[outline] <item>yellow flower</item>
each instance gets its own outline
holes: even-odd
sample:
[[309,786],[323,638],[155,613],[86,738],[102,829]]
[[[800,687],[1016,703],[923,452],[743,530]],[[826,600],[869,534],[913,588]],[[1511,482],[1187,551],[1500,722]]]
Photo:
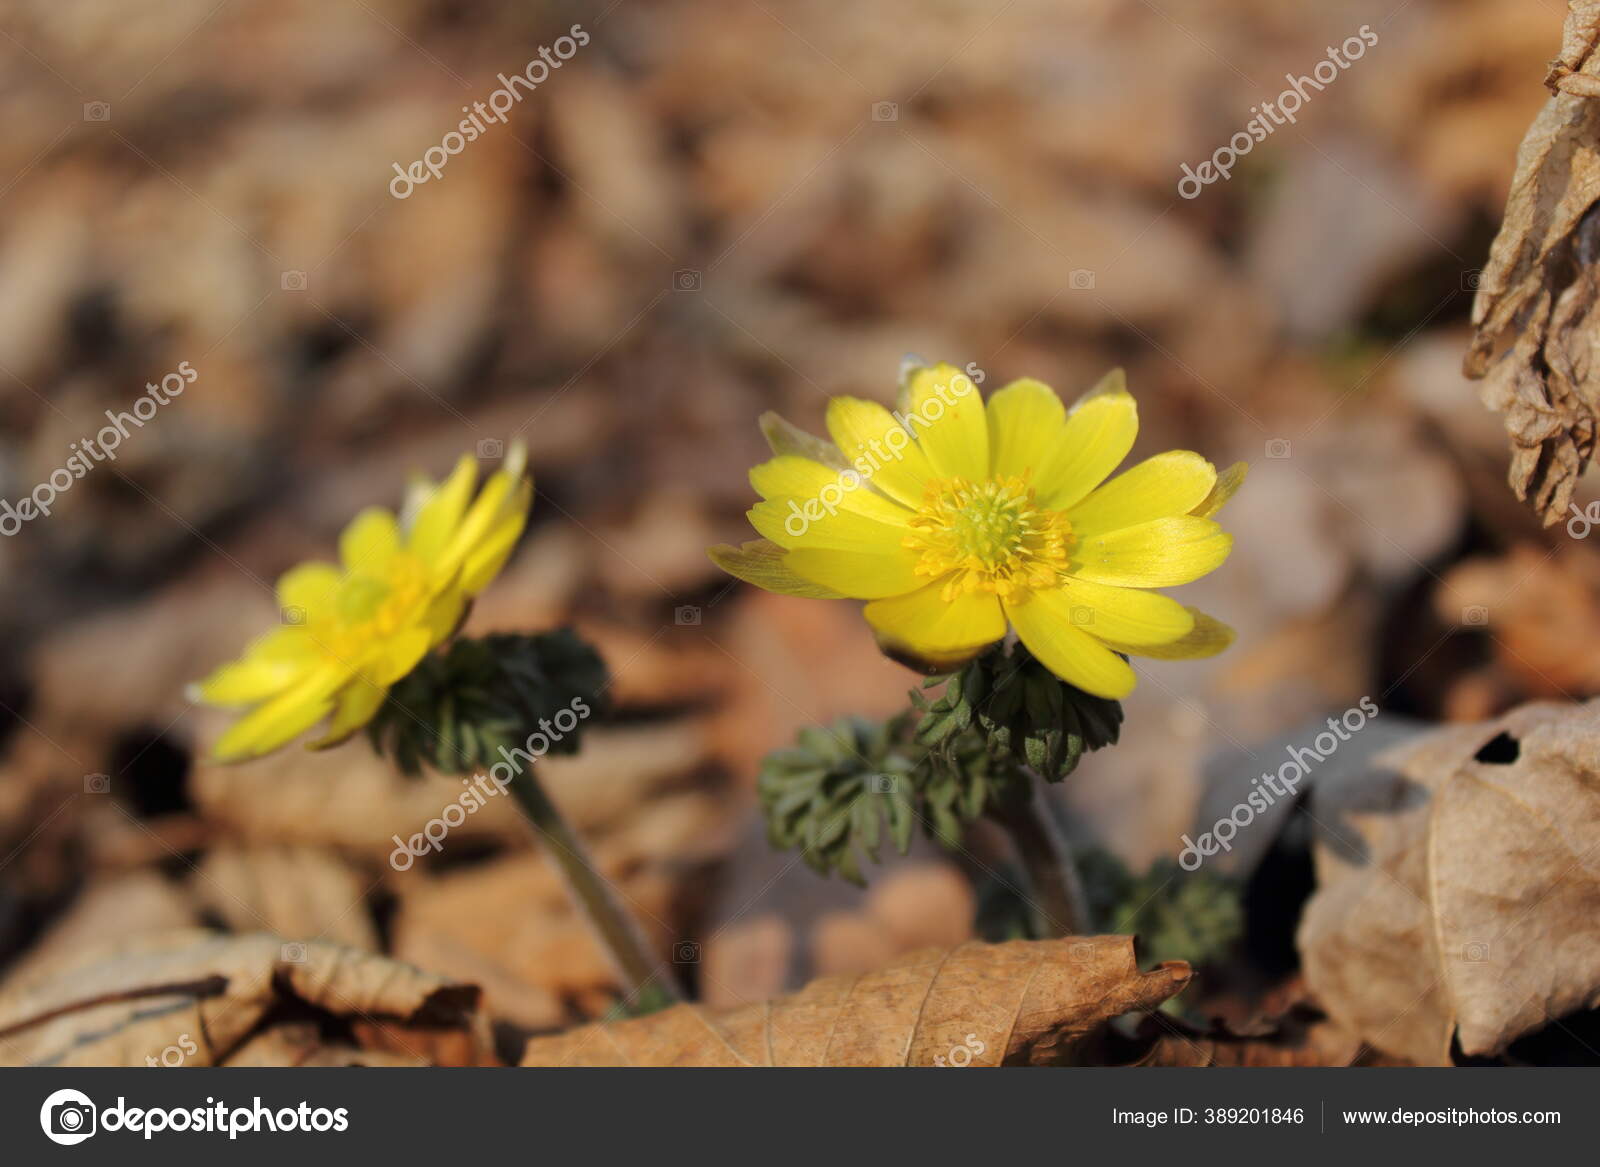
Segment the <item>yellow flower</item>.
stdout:
[[430,649],[450,637],[465,615],[467,605],[502,569],[526,523],[534,484],[525,474],[525,451],[519,442],[508,451],[502,468],[488,478],[474,500],[477,466],[473,456],[464,454],[445,483],[418,480],[411,486],[401,520],[384,508],[366,509],[347,526],[340,538],[341,567],[314,561],[295,566],[279,579],[276,591],[285,623],[251,643],[242,656],[191,687],[191,700],[249,710],[222,735],[212,753],[218,761],[235,761],[270,753],[331,715],[327,732],[312,748],[324,748],[345,740],[374,717],[391,686],[412,671]]
[[1232,541],[1211,517],[1242,484],[1247,467],[1241,462],[1220,475],[1207,460],[1187,450],[1161,453],[1106,481],[1133,447],[1138,412],[1118,369],[1067,411],[1052,389],[1033,379],[1016,380],[983,403],[970,377],[943,363],[911,374],[896,414],[871,401],[835,397],[826,414],[831,443],[801,432],[772,414],[762,420],[776,457],[752,470],[751,482],[763,499],[748,514],[763,540],[711,549],[712,560],[731,574],[775,593],[868,600],[864,613],[888,655],[931,672],[952,670],[1006,637],[1008,622],[1029,650],[1061,679],[1101,698],[1124,698],[1136,685],[1126,654],[1175,659],[1214,655],[1234,636],[1224,624],[1151,589],[1186,584],[1222,564]]

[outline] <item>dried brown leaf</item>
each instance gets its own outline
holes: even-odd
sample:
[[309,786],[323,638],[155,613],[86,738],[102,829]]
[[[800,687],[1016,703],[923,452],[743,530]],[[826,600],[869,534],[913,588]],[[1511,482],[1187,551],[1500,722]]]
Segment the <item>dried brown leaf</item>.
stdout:
[[1595,77],[1583,75],[1585,65],[1593,55],[1600,36],[1600,0],[1569,0],[1569,11],[1565,21],[1561,51],[1545,80],[1545,84],[1554,91],[1596,96],[1600,94]]
[[1548,526],[1565,515],[1577,480],[1594,452],[1600,388],[1600,219],[1591,213],[1600,194],[1600,59],[1593,52],[1600,29],[1600,1],[1571,0],[1561,55],[1548,77],[1553,94],[1530,127],[1522,144],[1501,230],[1495,241],[1473,307],[1474,338],[1465,362],[1467,376],[1485,380],[1480,395],[1488,407],[1503,413],[1513,452],[1508,481],[1518,498],[1529,498]]
[[452,1038],[443,1048],[451,1060],[487,1061],[487,1041],[477,1009],[478,990],[381,957],[324,942],[292,943],[268,934],[232,937],[199,930],[183,930],[117,943],[90,954],[78,966],[9,988],[0,998],[0,1061],[9,1065],[142,1066],[171,1046],[181,1045],[190,1065],[217,1064],[226,1059],[277,1005],[310,1007],[354,1026],[364,1046],[402,1052],[439,1063],[438,1034]]
[[270,1027],[251,1037],[228,1056],[225,1065],[232,1067],[374,1066],[421,1067],[429,1064],[425,1058],[367,1049],[344,1043],[327,1041],[314,1024],[294,1022]]
[[[1436,611],[1448,623],[1460,625],[1478,621],[1492,634],[1490,645],[1501,689],[1507,681],[1524,699],[1585,697],[1600,693],[1600,611],[1594,600],[1600,592],[1600,556],[1586,544],[1566,543],[1553,554],[1530,544],[1517,544],[1502,556],[1468,559],[1448,570],[1434,600]],[[1515,702],[1505,702],[1491,713]]]
[[225,845],[210,849],[197,867],[191,884],[195,897],[237,932],[265,930],[287,937],[318,937],[367,951],[379,948],[376,926],[364,903],[370,880],[331,851],[301,847],[244,847]]
[[1149,972],[1138,971],[1130,936],[1100,936],[986,945],[975,941],[950,950],[927,949],[912,953],[873,973],[817,979],[794,995],[716,1015],[697,1005],[682,1005],[639,1019],[591,1026],[529,1041],[522,1064],[526,1066],[890,1066],[1062,1064],[1073,1060],[1082,1041],[1114,1016],[1154,1008],[1184,987],[1191,975],[1188,965],[1170,961]]
[[1600,1003],[1600,760],[1600,702],[1577,707],[1551,704],[1526,705],[1493,722],[1435,730],[1379,755],[1370,769],[1348,781],[1320,783],[1310,793],[1318,889],[1306,907],[1298,938],[1308,985],[1330,1017],[1377,1049],[1422,1064],[1449,1064],[1453,1035],[1467,1056],[1493,1055],[1550,1020]]
[[196,907],[181,886],[154,872],[142,870],[91,880],[66,911],[33,946],[8,969],[5,978],[0,980],[0,1000],[12,987],[40,982],[50,975],[82,965],[85,953],[101,950],[122,939],[134,940],[141,935],[187,929],[200,924]]

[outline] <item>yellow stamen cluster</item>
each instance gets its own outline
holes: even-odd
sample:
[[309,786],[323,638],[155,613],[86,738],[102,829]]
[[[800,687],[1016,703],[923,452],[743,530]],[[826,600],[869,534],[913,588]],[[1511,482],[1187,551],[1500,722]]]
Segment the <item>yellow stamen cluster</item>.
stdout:
[[1033,489],[1022,478],[1012,477],[975,483],[960,477],[929,482],[922,506],[909,524],[914,531],[903,540],[905,547],[919,554],[916,574],[936,578],[951,576],[941,594],[947,602],[966,592],[987,591],[1003,598],[1018,598],[1030,590],[1055,587],[1066,574],[1073,535],[1064,513],[1038,507]]
[[425,602],[428,579],[425,565],[414,555],[403,551],[395,554],[382,577],[371,575],[357,576],[346,582],[326,615],[308,620],[310,636],[329,653],[342,659],[353,659],[363,646],[374,639],[391,637],[405,628]]

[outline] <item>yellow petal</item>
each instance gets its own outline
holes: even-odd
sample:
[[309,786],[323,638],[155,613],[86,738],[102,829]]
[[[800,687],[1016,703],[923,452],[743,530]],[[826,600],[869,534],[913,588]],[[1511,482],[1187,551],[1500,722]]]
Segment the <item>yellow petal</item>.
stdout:
[[394,684],[412,671],[432,646],[434,641],[430,630],[424,626],[397,632],[378,645],[377,659],[365,670],[375,683],[386,686]]
[[296,566],[283,574],[277,582],[276,597],[281,610],[297,609],[308,619],[314,620],[330,614],[335,606],[343,578],[341,571],[332,565],[319,562],[308,562]]
[[1248,464],[1241,461],[1230,466],[1218,475],[1215,483],[1206,498],[1190,512],[1197,517],[1208,518],[1213,517],[1232,497],[1244,483],[1248,470]]
[[380,506],[363,510],[343,531],[340,538],[340,554],[345,570],[352,573],[380,574],[387,568],[400,546],[400,534],[397,521],[392,513]]
[[312,727],[329,714],[334,706],[333,695],[351,675],[350,670],[339,664],[328,664],[303,678],[297,683],[236,721],[218,740],[212,754],[219,761],[230,762],[263,755],[276,749]]
[[1072,577],[1057,588],[1037,593],[1034,601],[1061,620],[1102,641],[1141,645],[1169,643],[1187,635],[1193,628],[1194,618],[1183,605],[1167,596],[1150,591],[1109,586]]
[[407,506],[415,509],[415,518],[409,529],[408,548],[426,562],[431,562],[441,555],[456,530],[470,500],[477,475],[477,462],[470,454],[464,454],[443,486],[416,488],[416,495]]
[[765,500],[748,512],[752,523],[761,535],[787,549],[800,545],[880,553],[899,546],[906,535],[912,512],[864,488],[862,480],[799,457],[781,456],[753,468],[750,481]]
[[830,401],[826,415],[829,432],[852,468],[865,476],[872,486],[909,507],[920,507],[925,491],[925,484],[936,476],[926,454],[888,409],[878,403],[850,397],[836,397]]
[[872,601],[863,610],[887,656],[931,673],[958,667],[1004,637],[1006,626],[999,602],[993,594],[985,592],[962,593],[949,602],[941,598],[944,586],[942,579],[905,595]]
[[432,601],[422,620],[422,626],[427,629],[431,644],[438,644],[449,638],[459,627],[469,604],[469,598],[457,588],[449,588]]
[[1065,408],[1054,390],[1035,379],[1025,378],[1008,384],[989,399],[987,410],[992,475],[999,478],[1020,477],[1036,485],[1041,472],[1062,440],[1062,430],[1065,420]]
[[1186,516],[1157,519],[1134,526],[1086,537],[1074,550],[1073,575],[1090,582],[1140,588],[1176,586],[1194,580],[1216,568],[1227,558],[1233,541],[1214,521]]
[[758,504],[746,513],[752,525],[761,536],[787,549],[805,546],[869,554],[879,553],[901,545],[907,530],[902,525],[885,523],[842,508],[830,514],[813,499],[803,505],[795,499],[786,499],[781,503],[776,500]]
[[1080,536],[1132,526],[1157,518],[1187,514],[1207,497],[1217,479],[1214,466],[1201,456],[1189,451],[1176,450],[1162,453],[1144,461],[1107,482],[1066,512],[1075,533]]
[[709,556],[718,567],[732,576],[768,591],[778,594],[824,599],[844,598],[841,594],[797,575],[786,564],[788,552],[770,540],[762,539],[747,542],[738,547],[725,544],[714,546],[708,550]]
[[1135,687],[1136,677],[1128,663],[1069,620],[1062,620],[1056,606],[1049,599],[1055,593],[1041,592],[1022,603],[1006,602],[1005,612],[1028,650],[1060,679],[1096,696],[1112,699],[1125,698]]
[[934,471],[941,477],[961,477],[980,482],[987,476],[989,466],[988,425],[982,399],[971,377],[947,363],[919,369],[910,376],[906,425],[914,434]]
[[1162,644],[1130,646],[1114,642],[1108,637],[1107,642],[1112,648],[1135,655],[1165,660],[1196,659],[1218,655],[1233,643],[1236,634],[1229,626],[1194,608],[1188,609],[1194,619],[1194,626],[1188,634],[1174,641]]
[[490,476],[464,516],[446,548],[436,561],[436,565],[451,571],[463,564],[500,526],[503,521],[520,513],[525,515],[531,500],[531,480],[514,478],[503,470]]
[[1069,411],[1055,451],[1040,472],[1035,485],[1039,505],[1052,509],[1064,509],[1079,501],[1109,476],[1131,449],[1138,430],[1137,406],[1125,386],[1125,376],[1120,369],[1112,371]]
[[465,557],[458,586],[469,596],[475,596],[497,576],[510,556],[525,526],[532,495],[533,483],[525,478],[518,486],[515,497],[507,503],[498,522]]
[[881,554],[873,554],[801,547],[787,552],[786,566],[797,575],[844,596],[859,599],[877,599],[899,595],[922,588],[927,582],[927,577],[916,575],[917,556],[900,547],[885,548]]
[[379,686],[359,675],[340,692],[331,722],[325,735],[308,746],[313,749],[326,749],[343,742],[368,723],[377,713],[388,693],[388,686]]
[[836,470],[809,459],[786,454],[759,464],[749,472],[750,483],[764,500],[775,501],[786,499],[832,501],[833,507],[852,509],[865,516],[891,523],[904,524],[913,516],[910,509],[865,489],[865,477],[852,469]]
[[266,700],[289,687],[321,662],[321,658],[313,652],[303,627],[285,627],[272,630],[252,643],[240,659],[223,664],[203,680],[190,687],[188,696],[192,700],[216,706],[247,706]]

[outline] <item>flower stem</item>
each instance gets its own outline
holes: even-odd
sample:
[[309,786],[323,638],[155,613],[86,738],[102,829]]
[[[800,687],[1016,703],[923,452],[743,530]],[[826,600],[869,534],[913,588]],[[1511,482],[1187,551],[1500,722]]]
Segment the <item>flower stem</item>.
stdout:
[[577,835],[548,796],[530,767],[518,770],[509,787],[565,879],[576,906],[586,918],[622,979],[631,1003],[672,1004],[684,999],[675,978],[649,947],[639,927],[619,901],[609,884],[598,873]]
[[1088,933],[1092,930],[1086,897],[1068,842],[1032,792],[1029,798],[997,806],[994,815],[1011,836],[1031,886],[1031,894],[1027,900],[1036,935],[1042,938]]

